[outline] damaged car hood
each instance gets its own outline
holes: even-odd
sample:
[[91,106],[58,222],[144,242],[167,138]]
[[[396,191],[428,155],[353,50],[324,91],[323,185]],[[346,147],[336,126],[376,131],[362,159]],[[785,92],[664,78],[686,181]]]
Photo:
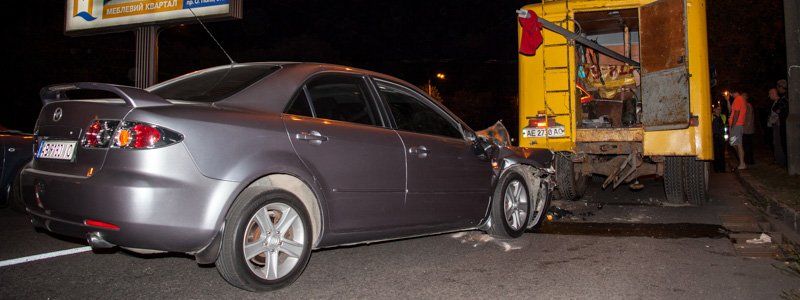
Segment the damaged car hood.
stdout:
[[512,146],[510,137],[507,130],[500,120],[495,123],[495,124],[483,130],[475,132],[478,137],[489,143],[488,147],[484,147],[490,158],[497,162],[502,162],[504,167],[519,164],[524,164],[544,169],[550,167],[554,157],[553,152],[547,149],[526,148],[522,147]]

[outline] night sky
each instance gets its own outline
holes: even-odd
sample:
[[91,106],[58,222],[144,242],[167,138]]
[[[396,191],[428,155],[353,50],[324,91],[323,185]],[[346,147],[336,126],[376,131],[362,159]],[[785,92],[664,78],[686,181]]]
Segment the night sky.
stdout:
[[[500,0],[425,1],[307,0],[281,1],[245,0],[243,20],[208,23],[209,27],[236,61],[312,61],[350,65],[393,75],[422,86],[438,72],[447,73],[447,81],[436,83],[444,99],[444,103],[476,129],[485,127],[500,119],[515,130],[517,82],[516,49],[516,22],[514,10],[531,2]],[[4,29],[9,40],[3,42],[9,54],[4,64],[7,75],[0,124],[9,128],[31,131],[41,105],[38,95],[39,88],[50,84],[80,81],[96,81],[133,85],[132,72],[134,65],[134,34],[130,32],[80,37],[63,36],[64,2],[56,0],[28,1],[22,10],[12,14],[15,24]],[[782,0],[710,0],[708,5],[709,37],[711,63],[717,67],[719,85],[713,90],[716,94],[727,87],[750,91],[756,101],[766,100],[765,91],[786,74]],[[226,59],[198,24],[166,27],[160,37],[159,81],[194,70],[227,63]]]

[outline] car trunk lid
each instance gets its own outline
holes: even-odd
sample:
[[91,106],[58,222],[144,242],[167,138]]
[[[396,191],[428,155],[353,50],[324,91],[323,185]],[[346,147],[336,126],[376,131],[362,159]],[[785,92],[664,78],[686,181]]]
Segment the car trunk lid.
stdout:
[[[108,148],[84,148],[81,144],[87,129],[95,120],[123,120],[130,111],[138,107],[162,106],[171,104],[157,96],[137,88],[97,83],[76,83],[46,87],[42,90],[41,95],[44,106],[40,112],[35,129],[36,143],[34,150],[34,159],[32,165],[35,170],[45,172],[66,175],[88,177],[102,168]],[[113,94],[120,98],[112,99],[70,100],[65,93],[76,90],[83,90],[100,91]]]

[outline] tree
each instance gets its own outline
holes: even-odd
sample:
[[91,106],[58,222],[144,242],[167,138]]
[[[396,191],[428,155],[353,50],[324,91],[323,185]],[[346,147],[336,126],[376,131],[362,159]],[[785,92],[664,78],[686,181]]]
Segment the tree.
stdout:
[[430,95],[431,97],[432,98],[440,103],[444,102],[442,97],[438,88],[430,82],[418,87]]

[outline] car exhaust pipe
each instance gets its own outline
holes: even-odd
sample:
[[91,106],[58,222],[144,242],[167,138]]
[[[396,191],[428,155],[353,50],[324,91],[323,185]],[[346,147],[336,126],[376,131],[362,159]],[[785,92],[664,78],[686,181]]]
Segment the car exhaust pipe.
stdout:
[[110,243],[103,238],[99,232],[92,232],[88,234],[87,235],[87,241],[92,248],[95,249],[106,249],[115,247],[116,245]]

